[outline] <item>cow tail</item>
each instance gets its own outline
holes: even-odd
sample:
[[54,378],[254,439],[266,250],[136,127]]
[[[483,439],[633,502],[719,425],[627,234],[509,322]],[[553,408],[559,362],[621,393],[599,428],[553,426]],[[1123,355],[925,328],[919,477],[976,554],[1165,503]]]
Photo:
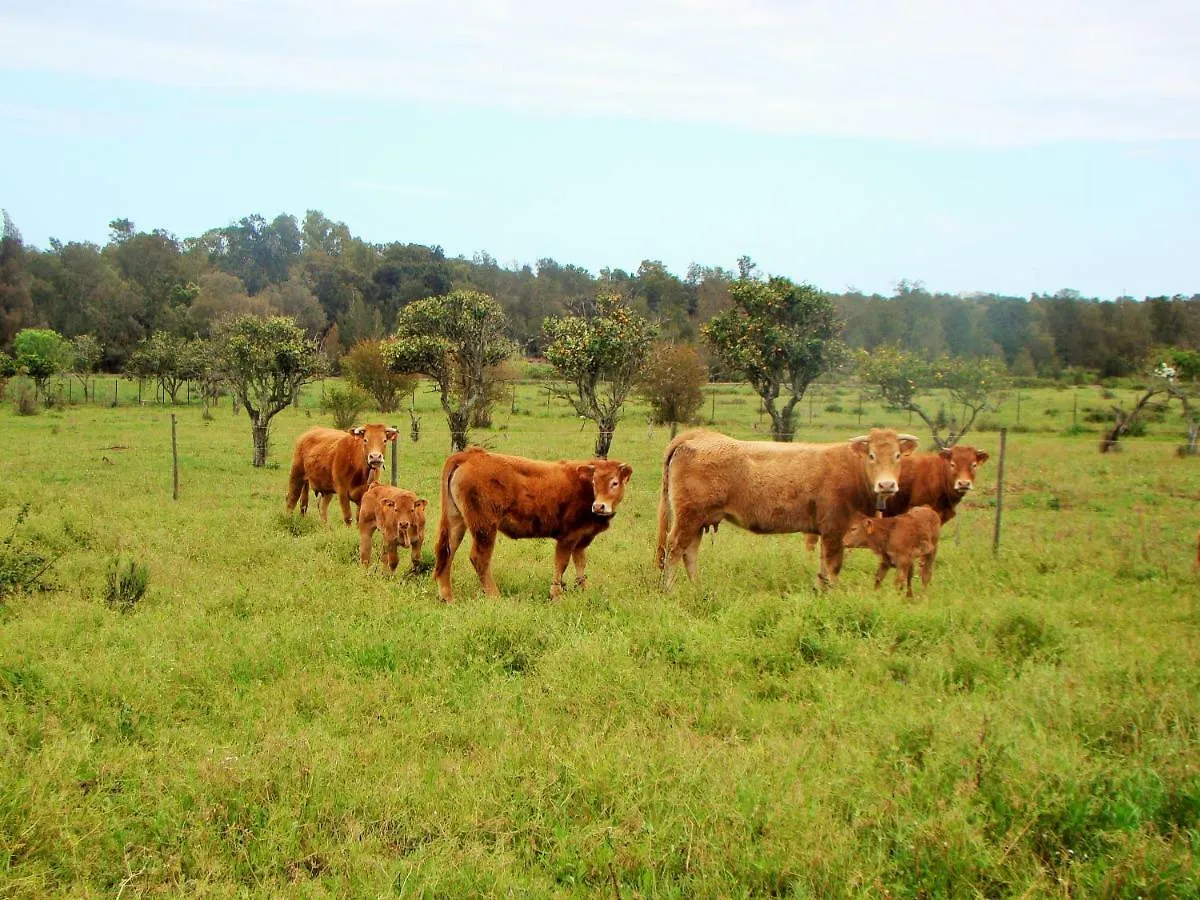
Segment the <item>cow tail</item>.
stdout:
[[675,452],[681,444],[685,436],[681,436],[672,440],[666,449],[664,456],[658,515],[658,527],[655,563],[659,569],[665,569],[667,550],[666,546],[671,514],[669,484],[670,463]]
[[450,491],[450,480],[461,461],[461,454],[455,454],[447,459],[443,469],[440,487],[440,515],[435,544],[435,561],[434,578],[439,577],[448,570],[451,560],[451,542],[449,512],[453,500]]

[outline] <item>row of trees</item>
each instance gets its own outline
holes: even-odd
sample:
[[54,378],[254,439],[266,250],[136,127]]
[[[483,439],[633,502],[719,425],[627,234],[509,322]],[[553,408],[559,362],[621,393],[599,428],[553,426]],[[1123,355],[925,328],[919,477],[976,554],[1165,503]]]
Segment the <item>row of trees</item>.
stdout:
[[[105,349],[100,365],[107,371],[121,371],[139,342],[159,331],[185,338],[210,337],[217,322],[241,314],[290,316],[336,361],[359,341],[384,338],[395,330],[401,310],[416,301],[460,290],[488,294],[504,313],[506,337],[524,354],[542,355],[552,340],[544,322],[583,311],[600,294],[618,296],[632,312],[657,323],[661,338],[681,343],[699,342],[711,321],[734,308],[737,284],[760,279],[752,260],[741,258],[734,269],[693,265],[680,277],[655,260],[644,260],[633,272],[606,268],[597,273],[545,258],[532,265],[502,265],[485,253],[449,259],[438,246],[366,242],[316,210],[299,219],[282,213],[271,220],[255,215],[183,240],[163,230],[140,231],[127,219],[113,220],[106,245],[52,240],[45,250],[26,246],[15,224],[5,214],[0,246],[0,349],[8,350],[17,331],[48,327],[69,338],[91,334]],[[986,294],[960,296],[929,292],[919,281],[900,281],[892,295],[864,294],[853,289],[829,296],[847,347],[866,350],[899,345],[927,362],[943,358],[992,358],[1017,375],[1052,375],[1072,366],[1115,376],[1140,370],[1153,348],[1166,345],[1200,350],[1200,295],[1096,301],[1069,290],[1023,298]]]

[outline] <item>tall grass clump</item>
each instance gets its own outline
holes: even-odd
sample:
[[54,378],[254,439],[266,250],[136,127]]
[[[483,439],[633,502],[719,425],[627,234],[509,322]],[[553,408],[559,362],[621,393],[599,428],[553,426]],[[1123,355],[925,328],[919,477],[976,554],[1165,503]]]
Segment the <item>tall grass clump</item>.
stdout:
[[149,584],[149,571],[147,566],[132,559],[123,560],[118,556],[111,560],[106,574],[105,591],[105,604],[110,608],[125,612],[133,610],[143,598]]
[[42,579],[57,559],[36,542],[22,537],[19,532],[27,518],[30,507],[27,503],[20,507],[11,530],[0,544],[0,603],[5,602],[10,596],[30,589],[40,584]]
[[39,413],[40,409],[33,384],[25,379],[20,379],[11,384],[11,398],[14,411],[18,416],[31,416]]

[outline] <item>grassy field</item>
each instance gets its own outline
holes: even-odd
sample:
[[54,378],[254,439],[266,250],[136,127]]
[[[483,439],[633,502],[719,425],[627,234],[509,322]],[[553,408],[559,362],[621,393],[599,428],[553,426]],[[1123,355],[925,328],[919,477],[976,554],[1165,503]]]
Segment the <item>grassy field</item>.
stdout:
[[[1191,570],[1200,518],[1200,461],[1173,455],[1182,428],[1171,415],[1117,455],[1097,454],[1098,433],[1068,434],[1076,389],[1023,391],[1020,432],[1009,432],[1003,548],[992,558],[996,458],[944,534],[932,591],[908,603],[890,586],[872,591],[873,556],[854,550],[835,592],[812,593],[816,561],[801,536],[755,537],[728,526],[703,541],[700,588],[685,583],[664,597],[651,567],[661,454],[668,437],[635,407],[618,431],[611,455],[634,465],[633,482],[612,528],[592,545],[589,588],[550,603],[551,543],[500,541],[494,567],[504,598],[486,601],[464,553],[455,562],[455,605],[440,605],[430,576],[396,577],[357,566],[357,531],[282,515],[291,442],[321,418],[315,390],[276,420],[271,468],[252,469],[249,421],[220,406],[206,423],[198,406],[178,408],[182,496],[171,501],[169,409],[129,404],[131,385],[121,382],[122,406],[81,406],[24,418],[0,409],[0,541],[29,503],[17,535],[63,552],[49,575],[56,590],[14,596],[0,607],[0,896],[90,895],[583,896],[1200,896],[1200,580]],[[547,458],[590,456],[594,430],[531,384],[476,438],[503,452]],[[427,556],[437,524],[437,480],[449,437],[432,395],[418,394],[422,440],[412,444],[403,413],[398,482],[431,500]],[[800,437],[827,441],[906,419],[868,404],[859,420],[857,389],[824,387],[802,408]],[[729,434],[761,437],[756,399],[745,389],[721,387],[703,413]],[[125,613],[104,605],[105,572],[116,556],[147,564],[150,589]],[[1078,389],[1078,415],[1119,402],[1091,387]],[[969,441],[995,454],[999,436],[987,430]],[[1016,424],[1013,400],[986,424]]]

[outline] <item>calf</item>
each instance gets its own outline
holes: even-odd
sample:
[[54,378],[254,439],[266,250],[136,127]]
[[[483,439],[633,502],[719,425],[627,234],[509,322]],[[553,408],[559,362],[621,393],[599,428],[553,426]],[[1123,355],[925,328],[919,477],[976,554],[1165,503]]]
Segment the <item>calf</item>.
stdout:
[[396,440],[397,428],[380,424],[369,424],[344,431],[316,426],[302,434],[296,442],[290,474],[287,513],[291,513],[297,502],[301,502],[301,514],[306,514],[309,488],[319,496],[319,511],[323,521],[327,522],[327,510],[334,494],[339,498],[344,524],[351,525],[351,502],[361,505],[363,495],[371,483],[377,481],[384,462],[386,443]]
[[363,495],[358,518],[358,527],[360,535],[360,561],[365,566],[370,564],[374,531],[379,530],[383,536],[383,560],[393,572],[398,566],[397,546],[410,548],[413,571],[419,568],[425,530],[425,510],[428,502],[412,492],[374,482],[367,487]]
[[918,506],[901,515],[888,518],[870,518],[860,514],[842,539],[846,547],[868,547],[881,558],[875,579],[875,588],[879,588],[888,570],[893,567],[897,568],[897,588],[907,587],[906,595],[911,598],[913,594],[911,586],[914,562],[919,558],[921,562],[921,580],[927,590],[931,581],[941,524],[937,511],[928,506]]
[[470,448],[449,457],[444,465],[441,484],[441,511],[436,541],[434,576],[443,601],[452,601],[451,563],[468,529],[473,541],[471,560],[487,595],[500,596],[490,569],[497,531],[511,538],[553,538],[556,542],[554,575],[550,593],[553,600],[561,596],[563,574],[569,561],[574,561],[578,586],[585,586],[586,548],[610,523],[633,471],[631,465],[603,459],[547,462],[491,453],[480,448]]

